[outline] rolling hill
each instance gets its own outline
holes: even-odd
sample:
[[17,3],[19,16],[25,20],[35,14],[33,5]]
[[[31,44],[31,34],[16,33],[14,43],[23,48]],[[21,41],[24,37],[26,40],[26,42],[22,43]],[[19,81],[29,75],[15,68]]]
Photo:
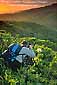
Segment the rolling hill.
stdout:
[[9,21],[22,21],[31,22],[39,24],[44,25],[48,27],[56,27],[57,25],[57,4],[53,4],[53,5],[40,8],[37,8],[33,9],[20,12],[19,12],[12,14],[3,14],[1,15],[0,13],[0,20]]
[[[7,31],[8,32],[12,32],[14,34],[19,33],[23,36],[33,36],[43,39],[48,39],[52,40],[57,41],[57,4],[52,4],[54,5],[47,6],[45,7],[32,9],[20,12],[12,14],[3,14],[1,15],[0,13],[0,31],[2,29]],[[2,24],[1,22],[2,20]]]

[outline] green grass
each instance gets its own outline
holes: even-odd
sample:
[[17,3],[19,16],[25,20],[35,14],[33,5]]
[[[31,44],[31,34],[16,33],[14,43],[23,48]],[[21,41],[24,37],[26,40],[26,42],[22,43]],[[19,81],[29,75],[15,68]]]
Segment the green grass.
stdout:
[[6,30],[6,32],[10,32],[14,35],[19,34],[22,36],[32,36],[42,39],[46,39],[56,42],[57,40],[57,29],[51,28],[46,27],[46,26],[34,23],[30,22],[19,22],[13,21],[15,22],[5,22],[5,24],[4,25],[0,25],[0,30]]

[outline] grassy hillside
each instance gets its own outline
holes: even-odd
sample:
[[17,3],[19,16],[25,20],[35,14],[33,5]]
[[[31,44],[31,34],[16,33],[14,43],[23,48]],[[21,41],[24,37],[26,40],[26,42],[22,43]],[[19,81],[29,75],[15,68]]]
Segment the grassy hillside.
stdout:
[[53,41],[57,41],[57,33],[56,29],[51,29],[43,25],[38,24],[30,22],[2,22],[4,23],[0,24],[0,30],[6,30],[6,32],[10,32],[14,35],[17,33],[21,35],[22,36],[32,36],[42,39],[48,39]]
[[13,14],[6,14],[0,15],[0,20],[9,21],[23,21],[35,23],[39,24],[44,25],[51,28],[52,30],[52,28],[56,29],[57,25],[56,21],[57,23],[57,10],[56,12],[57,8],[57,4],[53,4],[53,5],[40,8],[30,9],[32,10],[27,10],[22,12],[18,12]]
[[25,11],[12,14],[6,14],[0,15],[0,30],[7,30],[5,31],[10,32],[15,35],[17,33],[21,35],[22,36],[32,36],[37,37],[41,39],[48,39],[53,41],[57,41],[57,13],[56,8],[57,10],[57,4],[52,4],[54,5],[44,7],[42,8],[37,8],[29,10],[27,10]]
[[[37,9],[33,9],[25,11],[20,13],[10,14],[0,15],[0,81],[0,85],[57,85],[57,14],[56,9],[57,5],[56,4],[48,7],[38,9],[37,7]],[[26,59],[26,63],[24,59],[24,63],[25,62],[23,67],[22,68],[22,64],[20,70],[18,67],[16,72],[14,69],[13,71],[10,64],[7,64],[9,63],[4,61],[6,60],[4,60],[2,55],[1,54],[3,52],[7,49],[10,44],[15,43],[22,44],[20,43],[24,40],[25,40],[31,43],[33,43],[34,47],[33,45],[33,49],[35,52],[35,54],[37,54],[33,60],[32,58],[32,60],[34,64],[32,65],[30,65],[28,61],[28,64]],[[13,65],[13,62],[12,63]]]

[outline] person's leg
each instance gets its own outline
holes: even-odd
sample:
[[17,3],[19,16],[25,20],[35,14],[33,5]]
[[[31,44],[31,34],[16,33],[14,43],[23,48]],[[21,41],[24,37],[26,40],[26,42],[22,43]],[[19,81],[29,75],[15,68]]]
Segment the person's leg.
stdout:
[[15,61],[11,63],[11,67],[13,70],[17,70],[17,68],[20,69],[21,63],[19,63],[19,62],[15,60]]

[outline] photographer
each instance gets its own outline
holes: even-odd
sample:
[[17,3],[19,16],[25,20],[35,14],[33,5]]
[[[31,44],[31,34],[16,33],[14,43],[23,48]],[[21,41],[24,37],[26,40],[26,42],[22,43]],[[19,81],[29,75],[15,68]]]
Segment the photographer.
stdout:
[[33,50],[32,49],[32,45],[31,44],[27,45],[29,44],[25,41],[23,42],[23,46],[20,52],[19,53],[19,54],[16,58],[16,60],[20,62],[20,63],[24,62],[22,60],[22,55],[20,54],[23,54],[23,58],[26,56],[28,56],[32,58],[35,57],[35,54]]
[[[30,44],[30,43],[28,44],[28,42],[25,41],[23,41],[23,43],[22,43],[22,48],[21,51],[19,52],[19,55],[16,56],[16,60],[13,62],[13,64],[11,65],[13,69],[17,68],[17,67],[20,68],[20,66],[22,65],[24,59],[25,59],[25,57],[28,57],[28,59],[33,58],[35,57],[35,54],[34,51],[32,50],[32,44]],[[29,61],[30,62],[30,61]],[[13,65],[13,66],[12,65]]]

